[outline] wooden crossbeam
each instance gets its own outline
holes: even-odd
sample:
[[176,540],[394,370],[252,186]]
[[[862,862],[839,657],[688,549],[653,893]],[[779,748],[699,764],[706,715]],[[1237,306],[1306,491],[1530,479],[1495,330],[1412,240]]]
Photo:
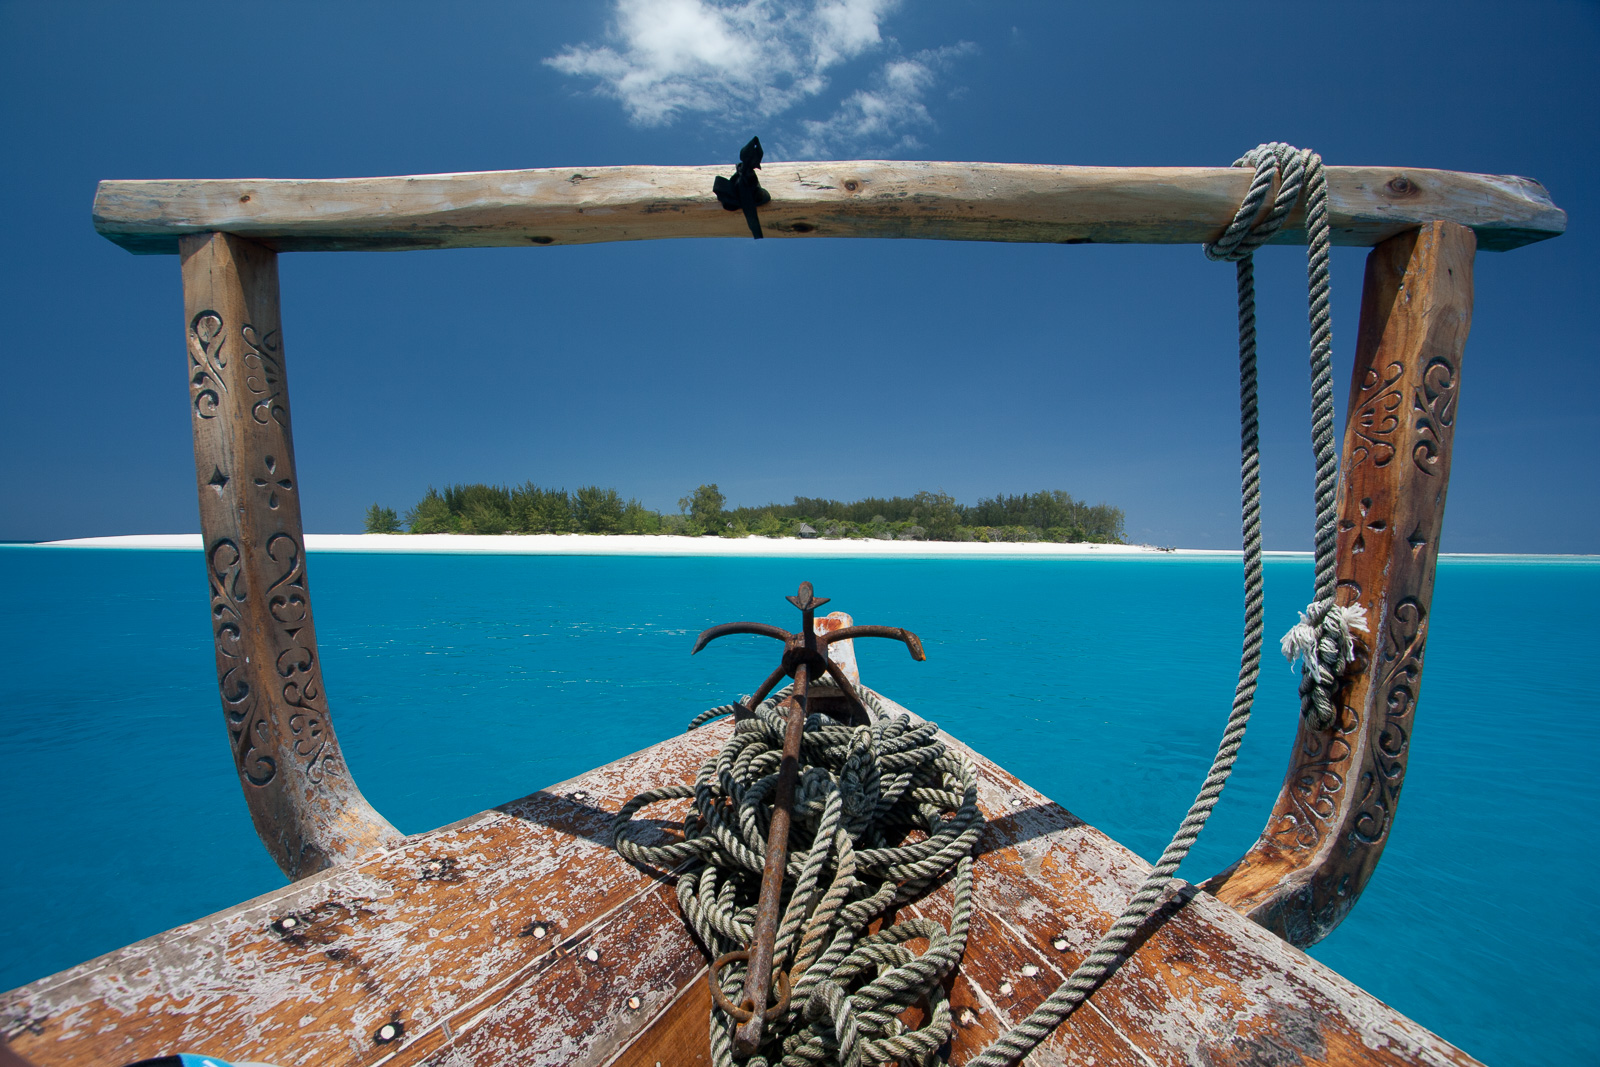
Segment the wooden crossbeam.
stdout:
[[[693,237],[750,237],[741,213],[724,211],[711,193],[713,178],[731,167],[620,166],[341,179],[102,180],[93,205],[97,231],[136,254],[177,254],[180,236],[221,231],[246,236],[275,251],[404,250],[490,246],[534,246]],[[773,201],[760,210],[765,233],[772,237],[873,237],[1049,243],[1199,243],[1214,238],[1232,217],[1250,181],[1249,171],[1231,168],[1125,168],[986,163],[855,161],[772,163],[760,172]],[[1388,167],[1328,167],[1333,243],[1369,247],[1430,221],[1446,220],[1473,228],[1480,250],[1506,250],[1564,233],[1567,218],[1540,184],[1527,178]],[[1275,242],[1304,243],[1303,224],[1295,215]]]

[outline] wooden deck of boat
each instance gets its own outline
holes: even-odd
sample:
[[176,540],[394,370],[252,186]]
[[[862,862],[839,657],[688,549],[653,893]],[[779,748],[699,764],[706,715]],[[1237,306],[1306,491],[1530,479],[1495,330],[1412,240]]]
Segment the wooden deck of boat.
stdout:
[[[630,866],[609,848],[610,817],[630,795],[650,786],[688,779],[731,729],[726,721],[671,740],[557,786],[163,934],[0,996],[0,1031],[17,1051],[39,1065],[114,1065],[182,1050],[282,1065],[664,1065],[708,1063],[705,958],[680,919],[671,883]],[[1470,1064],[1476,1061],[1203,892],[1187,889],[1131,959],[1027,1062],[1092,1065]],[[977,911],[967,953],[950,991],[959,1021],[951,1059],[961,1064],[1048,994],[1108,925],[1148,868],[1144,861],[953,740],[976,762],[988,824],[977,869]],[[948,889],[916,905],[921,913],[946,919]]]

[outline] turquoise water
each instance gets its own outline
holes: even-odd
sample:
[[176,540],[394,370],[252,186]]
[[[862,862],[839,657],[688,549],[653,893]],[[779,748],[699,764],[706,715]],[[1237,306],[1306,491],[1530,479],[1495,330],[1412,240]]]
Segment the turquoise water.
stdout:
[[[680,730],[694,712],[751,690],[771,667],[769,642],[729,639],[690,659],[691,637],[707,624],[746,617],[788,623],[787,595],[804,578],[862,622],[901,624],[921,634],[930,658],[919,665],[886,641],[858,643],[864,679],[952,731],[1053,798],[1149,858],[1158,852],[1195,792],[1227,712],[1238,654],[1237,560],[925,561],[314,555],[310,562],[326,680],[349,763],[369,800],[405,832],[425,830],[558,781]],[[1600,676],[1600,564],[1585,561],[1444,561],[1439,568],[1431,638],[1404,802],[1378,874],[1350,918],[1312,955],[1490,1064],[1533,1064],[1594,1057],[1600,1040],[1592,993],[1600,979],[1600,942],[1583,889],[1600,790],[1592,765],[1600,730],[1593,679]],[[227,751],[216,694],[200,553],[0,547],[0,581],[9,594],[0,629],[8,687],[0,718],[0,829],[7,858],[0,879],[0,989],[14,986],[284,884],[252,832]],[[1183,874],[1198,880],[1235,858],[1255,838],[1280,784],[1296,719],[1295,675],[1271,660],[1237,775]],[[1267,566],[1270,629],[1285,629],[1309,594],[1310,562],[1275,558]]]

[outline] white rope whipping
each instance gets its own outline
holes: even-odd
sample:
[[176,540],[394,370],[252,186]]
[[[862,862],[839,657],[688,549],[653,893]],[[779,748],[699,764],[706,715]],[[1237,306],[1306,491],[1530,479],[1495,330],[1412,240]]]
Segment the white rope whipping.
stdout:
[[1341,666],[1355,662],[1356,644],[1353,633],[1368,631],[1365,610],[1359,606],[1342,606],[1329,601],[1316,601],[1300,614],[1300,621],[1285,634],[1281,642],[1281,651],[1290,664],[1303,663],[1303,674],[1309,676],[1316,692],[1331,693],[1338,680],[1338,672],[1328,668],[1321,653],[1323,641],[1332,641],[1335,647],[1337,664]]

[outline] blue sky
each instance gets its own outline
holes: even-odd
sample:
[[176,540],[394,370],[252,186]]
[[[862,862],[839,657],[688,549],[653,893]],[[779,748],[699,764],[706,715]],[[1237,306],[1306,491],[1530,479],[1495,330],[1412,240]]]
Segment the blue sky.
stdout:
[[[1600,263],[1591,221],[1600,205],[1600,7],[1585,3],[1363,5],[797,2],[714,5],[710,0],[635,0],[591,4],[0,3],[0,184],[10,216],[0,238],[0,539],[197,529],[176,258],[132,256],[94,234],[88,216],[95,181],[111,177],[322,177],[632,163],[730,164],[749,135],[760,134],[771,158],[895,158],[1121,165],[1225,164],[1262,140],[1316,147],[1329,162],[1426,166],[1537,177],[1571,217],[1567,236],[1514,252],[1480,254],[1444,548],[1456,551],[1600,552],[1596,332],[1591,291]],[[945,489],[959,499],[1052,487],[1124,507],[1134,540],[1202,547],[1237,545],[1236,389],[1231,269],[1188,247],[1044,247],[901,241],[700,240],[563,248],[283,256],[285,339],[307,529],[352,532],[373,500],[404,509],[430,486],[458,480],[611,486],[664,510],[700,482],[717,482],[733,503]],[[1303,254],[1292,248],[1261,254],[1267,546],[1310,547]],[[1335,251],[1336,373],[1343,417],[1364,250]]]

